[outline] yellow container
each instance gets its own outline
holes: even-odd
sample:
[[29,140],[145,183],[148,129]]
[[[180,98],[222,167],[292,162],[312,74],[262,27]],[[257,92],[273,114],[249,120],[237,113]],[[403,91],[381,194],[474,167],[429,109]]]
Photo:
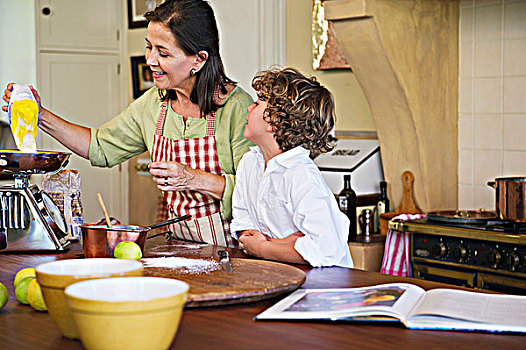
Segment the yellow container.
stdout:
[[67,287],[65,291],[69,308],[78,327],[81,341],[86,349],[124,349],[128,350],[139,349],[168,349],[176,335],[186,300],[189,287],[187,283],[173,279],[152,277],[132,277],[128,278],[113,278],[92,280],[76,283]]
[[74,339],[80,339],[80,336],[67,305],[66,297],[64,293],[65,288],[74,283],[86,280],[114,277],[135,276],[143,276],[143,267],[141,262],[122,259],[107,259],[74,259],[60,260],[41,264],[36,267],[36,278],[41,287],[44,299],[49,313],[63,336]]

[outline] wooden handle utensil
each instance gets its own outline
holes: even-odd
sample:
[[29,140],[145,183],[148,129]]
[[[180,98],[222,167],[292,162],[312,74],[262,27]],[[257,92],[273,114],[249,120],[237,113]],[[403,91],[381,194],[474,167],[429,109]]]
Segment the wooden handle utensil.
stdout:
[[100,193],[97,193],[99,203],[101,207],[105,217],[107,224],[108,227],[111,228],[112,228],[112,226],[110,218],[107,211]]
[[396,213],[413,214],[417,213],[421,213],[421,211],[416,205],[414,201],[413,188],[413,184],[415,179],[414,175],[411,170],[406,170],[402,175],[401,180],[402,178],[403,194],[402,200],[399,206],[395,211]]

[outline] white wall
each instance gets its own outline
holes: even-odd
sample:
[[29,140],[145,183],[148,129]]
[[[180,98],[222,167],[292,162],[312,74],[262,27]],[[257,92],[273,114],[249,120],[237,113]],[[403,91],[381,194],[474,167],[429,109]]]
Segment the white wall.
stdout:
[[[14,82],[36,85],[36,49],[35,26],[35,7],[34,0],[0,0],[0,94],[2,95],[8,82]],[[0,111],[0,121],[8,122],[6,113]],[[1,103],[3,106],[4,102],[2,99]]]
[[335,129],[339,132],[372,131],[376,130],[367,100],[353,72],[349,69],[323,70],[313,70],[312,65],[312,1],[302,0],[286,0],[287,10],[287,29],[286,34],[287,42],[286,51],[287,57],[286,64],[300,70],[303,74],[316,77],[320,83],[327,87],[334,97],[336,108],[336,122]]
[[286,47],[286,25],[285,21],[286,11],[286,2],[281,0],[210,0],[214,11],[220,35],[220,50],[227,75],[235,81],[255,98],[257,98],[251,86],[252,77],[259,71],[267,69],[271,66],[283,66],[286,61],[285,55]]
[[462,0],[460,4],[460,70],[459,119],[459,209],[495,209],[495,191],[486,184],[498,176],[526,176],[526,0]]
[[[272,64],[285,65],[285,24],[284,19],[278,16],[285,16],[285,3],[280,0],[253,0],[249,1],[229,0],[211,0],[215,12],[221,36],[221,52],[227,74],[248,91],[254,94],[250,87],[251,79],[257,71],[268,68]],[[18,82],[36,85],[35,0],[0,0],[0,67],[0,91],[3,91],[8,82]],[[144,36],[142,33],[139,40],[141,49],[143,53]],[[0,113],[0,120],[8,121],[6,113]],[[143,28],[134,31],[146,32]],[[262,11],[267,18],[261,18]]]
[[[256,99],[256,95],[251,86],[252,79],[257,72],[268,68],[273,65],[284,66],[286,62],[286,2],[282,0],[209,0],[215,14],[220,36],[220,52],[227,76],[234,80]],[[128,56],[144,55],[144,38],[146,34],[146,28],[128,30],[127,36]],[[131,85],[130,80],[130,101],[132,100]]]

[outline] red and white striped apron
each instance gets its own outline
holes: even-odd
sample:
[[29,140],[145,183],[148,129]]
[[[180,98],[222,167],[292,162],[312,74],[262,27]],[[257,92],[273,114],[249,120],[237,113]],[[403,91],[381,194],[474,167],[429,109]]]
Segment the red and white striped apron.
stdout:
[[[180,239],[207,243],[222,246],[235,246],[229,230],[229,222],[221,219],[220,208],[220,202],[212,197],[196,191],[188,190],[184,191],[170,191],[164,192],[169,217],[192,215],[192,220],[175,223],[169,227],[174,237]],[[214,174],[221,175],[223,171],[220,165],[216,147],[214,132],[215,128],[215,112],[207,116],[206,137],[174,140],[162,136],[164,123],[170,103],[166,101],[162,103],[153,144],[151,157],[154,162],[162,161],[167,162],[175,161],[187,165],[192,168],[199,169]]]

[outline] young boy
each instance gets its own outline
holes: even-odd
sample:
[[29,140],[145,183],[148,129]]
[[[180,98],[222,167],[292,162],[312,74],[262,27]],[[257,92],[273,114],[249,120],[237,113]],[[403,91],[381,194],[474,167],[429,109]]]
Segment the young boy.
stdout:
[[257,145],[244,155],[238,166],[235,189],[233,195],[233,219],[231,225],[231,233],[239,242],[239,246],[245,253],[266,259],[320,266],[335,266],[354,267],[347,243],[349,220],[339,209],[335,198],[324,181],[319,170],[310,158],[332,149],[329,143],[329,131],[334,127],[334,103],[331,93],[313,78],[307,78],[294,69],[287,68],[282,70],[275,69],[258,73],[251,84],[258,94],[258,100],[248,107],[244,136]]

